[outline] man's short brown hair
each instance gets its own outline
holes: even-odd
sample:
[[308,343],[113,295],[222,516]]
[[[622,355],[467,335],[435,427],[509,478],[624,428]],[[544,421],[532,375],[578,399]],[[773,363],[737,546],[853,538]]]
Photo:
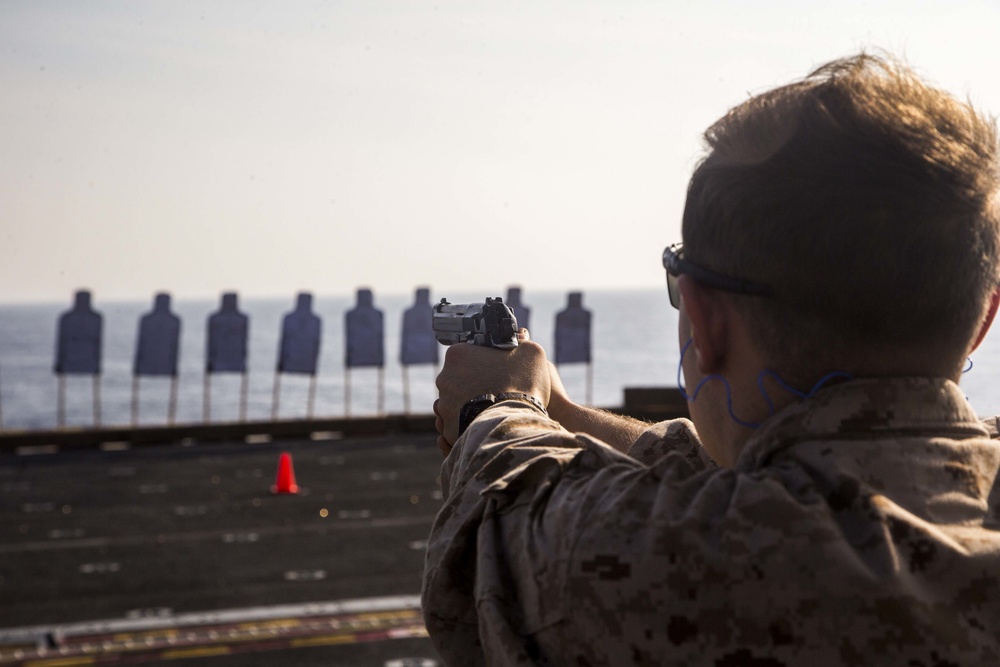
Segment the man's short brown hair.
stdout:
[[972,106],[920,81],[911,70],[892,59],[864,54],[826,64],[801,81],[756,96],[732,110],[705,132],[709,152],[691,178],[682,222],[686,257],[718,272],[772,286],[774,297],[735,297],[761,335],[762,348],[774,360],[784,360],[791,375],[804,377],[839,359],[852,349],[935,348],[951,363],[960,363],[983,318],[990,291],[996,286],[1000,259],[1000,216],[995,195],[999,184],[996,121],[978,115]]

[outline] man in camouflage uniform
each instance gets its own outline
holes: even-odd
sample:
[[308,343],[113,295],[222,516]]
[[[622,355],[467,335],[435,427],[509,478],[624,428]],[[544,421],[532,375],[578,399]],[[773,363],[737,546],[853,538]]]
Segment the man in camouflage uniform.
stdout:
[[527,339],[510,353],[461,344],[450,348],[438,384],[439,444],[447,455],[442,472],[444,503],[429,540],[423,592],[424,620],[446,664],[549,665],[666,664],[786,666],[801,665],[1000,665],[1000,457],[996,420],[979,421],[957,384],[967,357],[983,339],[1000,303],[1000,224],[996,128],[966,105],[923,83],[896,61],[863,55],[826,65],[803,80],[760,95],[732,110],[706,132],[709,152],[691,177],[680,244],[663,253],[672,303],[679,308],[679,348],[692,419],[650,426],[571,403],[541,348]]

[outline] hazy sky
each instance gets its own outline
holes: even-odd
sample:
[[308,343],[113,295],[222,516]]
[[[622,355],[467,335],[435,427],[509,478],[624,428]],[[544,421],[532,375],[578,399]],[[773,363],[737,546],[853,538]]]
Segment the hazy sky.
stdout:
[[96,299],[147,299],[155,290],[168,289],[178,298],[211,297],[232,288],[247,296],[288,296],[299,289],[345,294],[364,284],[380,292],[406,292],[423,283],[438,291],[498,290],[517,281],[529,290],[660,286],[662,246],[677,239],[686,181],[701,152],[700,132],[745,96],[801,76],[822,62],[872,46],[902,54],[932,81],[1000,114],[1000,1],[811,2],[803,0],[612,2],[436,2],[364,0],[345,2],[242,2],[0,0],[0,301],[65,301],[81,286],[94,290]]

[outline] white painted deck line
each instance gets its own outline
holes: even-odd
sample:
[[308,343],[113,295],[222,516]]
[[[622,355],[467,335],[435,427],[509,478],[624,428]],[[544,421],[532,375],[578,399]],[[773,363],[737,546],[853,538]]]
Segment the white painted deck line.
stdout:
[[0,629],[0,644],[35,643],[49,636],[63,637],[144,631],[159,629],[271,620],[276,619],[373,612],[420,608],[420,595],[400,595],[310,603],[251,607],[140,618],[123,618],[71,623],[30,626]]

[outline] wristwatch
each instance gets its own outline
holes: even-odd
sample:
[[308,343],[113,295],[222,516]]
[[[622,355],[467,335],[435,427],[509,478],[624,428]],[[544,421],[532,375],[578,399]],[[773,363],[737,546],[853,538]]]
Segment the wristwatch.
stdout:
[[529,394],[517,392],[494,394],[488,393],[476,397],[465,403],[460,412],[458,433],[460,437],[476,417],[489,408],[500,402],[507,400],[517,400],[529,403],[547,416],[547,410],[538,398]]

